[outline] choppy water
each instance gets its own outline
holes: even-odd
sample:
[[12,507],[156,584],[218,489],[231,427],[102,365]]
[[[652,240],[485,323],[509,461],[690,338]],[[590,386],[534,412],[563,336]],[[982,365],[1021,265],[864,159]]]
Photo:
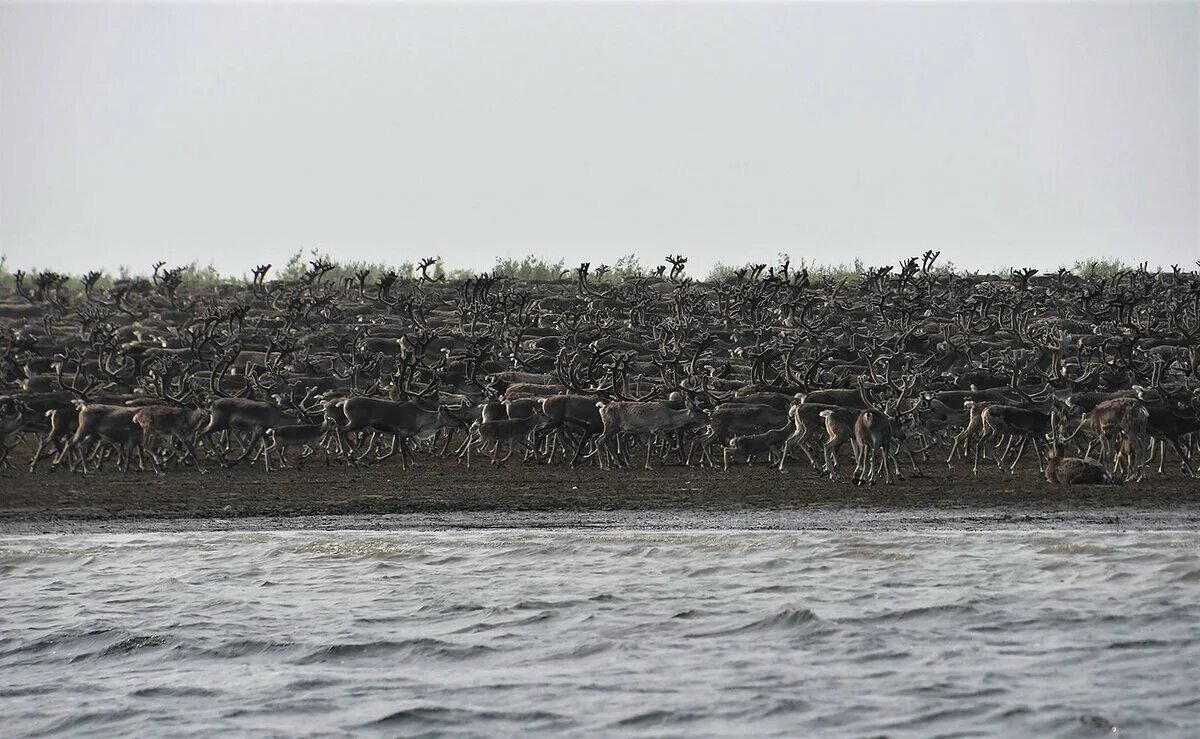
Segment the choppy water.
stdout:
[[1196,532],[852,532],[493,530],[459,531],[208,533],[5,537],[0,540],[0,700],[5,735],[417,734],[876,735],[1195,736],[1200,730],[1200,539]]

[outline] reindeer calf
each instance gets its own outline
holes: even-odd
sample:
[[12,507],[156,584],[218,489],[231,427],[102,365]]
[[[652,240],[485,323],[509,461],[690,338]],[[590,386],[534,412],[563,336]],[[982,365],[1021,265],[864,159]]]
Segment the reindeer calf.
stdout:
[[[296,424],[277,426],[267,429],[265,433],[266,443],[264,450],[264,467],[270,472],[270,456],[272,452],[277,452],[282,467],[287,467],[286,450],[294,446],[304,446],[296,468],[302,468],[304,461],[316,453],[316,449],[321,447],[331,428],[325,423],[321,424]],[[325,462],[328,467],[329,461],[327,453]]]
[[760,433],[734,436],[725,448],[723,456],[724,472],[729,470],[729,456],[732,451],[737,456],[745,455],[748,465],[757,455],[768,454],[768,463],[773,462],[773,455],[777,452],[781,453],[784,445],[792,435],[793,428],[790,423],[779,428]]

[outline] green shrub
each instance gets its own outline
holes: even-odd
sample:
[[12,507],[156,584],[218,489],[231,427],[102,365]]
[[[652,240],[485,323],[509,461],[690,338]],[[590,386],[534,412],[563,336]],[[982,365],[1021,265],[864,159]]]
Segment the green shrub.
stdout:
[[531,281],[558,281],[562,273],[568,269],[562,259],[552,262],[545,258],[529,255],[520,260],[508,258],[496,258],[493,274],[512,279]]
[[1110,257],[1103,257],[1076,261],[1071,268],[1074,273],[1082,277],[1110,277],[1120,272],[1131,269],[1119,259]]

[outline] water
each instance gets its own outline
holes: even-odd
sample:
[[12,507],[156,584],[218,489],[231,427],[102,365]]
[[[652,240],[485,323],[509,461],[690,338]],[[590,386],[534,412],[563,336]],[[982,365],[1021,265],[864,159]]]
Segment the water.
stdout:
[[1193,531],[681,531],[512,529],[508,530],[222,532],[0,537],[0,701],[5,735],[213,735],[540,735],[1103,736],[1195,736],[1200,729],[1200,536]]

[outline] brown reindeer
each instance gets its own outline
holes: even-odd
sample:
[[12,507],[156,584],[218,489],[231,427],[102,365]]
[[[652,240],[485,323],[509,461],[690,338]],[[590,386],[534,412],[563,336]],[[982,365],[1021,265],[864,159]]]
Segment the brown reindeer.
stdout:
[[980,414],[981,432],[975,446],[975,465],[973,471],[977,474],[980,448],[988,441],[996,437],[998,441],[1007,438],[1007,444],[996,460],[998,467],[1003,468],[1007,455],[1014,440],[1021,439],[1008,471],[1013,474],[1030,438],[1034,440],[1034,447],[1039,463],[1039,472],[1044,471],[1044,463],[1041,456],[1040,443],[1051,431],[1051,414],[1035,408],[998,404],[993,404],[985,407]]
[[1092,460],[1065,456],[1064,446],[1057,442],[1052,444],[1047,456],[1047,460],[1044,475],[1047,481],[1053,484],[1105,484],[1111,482],[1111,477],[1106,469],[1101,465]]
[[172,406],[151,405],[139,407],[133,416],[133,421],[141,428],[144,447],[157,474],[162,472],[157,452],[159,445],[165,442],[172,446],[172,452],[182,452],[186,460],[191,460],[199,472],[205,472],[195,452],[194,437],[207,415],[206,411],[187,409]]
[[608,446],[610,442],[616,441],[618,445],[616,456],[620,459],[619,435],[645,435],[647,439],[645,469],[650,469],[650,456],[655,436],[664,436],[704,420],[703,414],[691,407],[676,409],[662,401],[600,401],[595,404],[599,409],[604,428],[596,443],[597,452],[600,456],[601,469],[611,468],[613,455]]
[[758,455],[767,455],[769,465],[773,460],[773,455],[777,452],[781,454],[784,443],[790,438],[794,428],[790,423],[778,428],[755,434],[741,435],[733,437],[726,446],[723,453],[723,469],[727,472],[729,468],[729,457],[731,453],[738,457],[745,457],[748,465]]
[[855,433],[855,426],[862,410],[855,408],[836,407],[831,409],[822,410],[819,414],[825,423],[827,438],[823,448],[825,465],[824,470],[834,481],[840,479],[837,455],[842,446],[847,442],[851,442],[853,457],[857,462],[859,455]]
[[[84,473],[88,473],[88,458],[98,451],[102,452],[104,443],[111,445],[118,450],[118,467],[123,472],[128,471],[133,453],[137,450],[139,458],[139,468],[144,468],[140,450],[141,428],[132,420],[140,408],[89,403],[77,401],[78,419],[76,432],[64,446],[54,461],[55,466],[70,458],[72,451],[79,450],[77,461],[71,464],[71,469],[81,468]],[[97,458],[97,468],[102,464],[103,458]]]
[[1083,428],[1088,428],[1094,437],[1085,451],[1085,457],[1089,456],[1096,444],[1100,444],[1100,458],[1101,463],[1109,454],[1109,448],[1118,437],[1128,438],[1133,446],[1133,458],[1130,462],[1134,481],[1141,481],[1145,460],[1139,460],[1140,450],[1147,448],[1147,430],[1150,414],[1145,405],[1136,398],[1120,397],[1101,402],[1087,414],[1076,429],[1065,441],[1072,440]]
[[812,452],[827,441],[825,419],[822,415],[822,411],[833,410],[839,407],[828,404],[809,402],[803,394],[798,394],[789,411],[793,432],[784,442],[779,463],[779,469],[782,473],[789,451],[797,445],[805,454],[814,470],[824,471],[823,465],[819,465]]
[[[891,419],[884,413],[875,409],[865,409],[859,413],[855,420],[853,428],[856,450],[856,459],[855,478],[862,484],[873,485],[878,477],[879,469],[877,463],[881,465],[887,485],[894,482],[893,469],[899,467],[891,447],[894,431]],[[892,468],[887,467],[889,460],[894,464]]]

